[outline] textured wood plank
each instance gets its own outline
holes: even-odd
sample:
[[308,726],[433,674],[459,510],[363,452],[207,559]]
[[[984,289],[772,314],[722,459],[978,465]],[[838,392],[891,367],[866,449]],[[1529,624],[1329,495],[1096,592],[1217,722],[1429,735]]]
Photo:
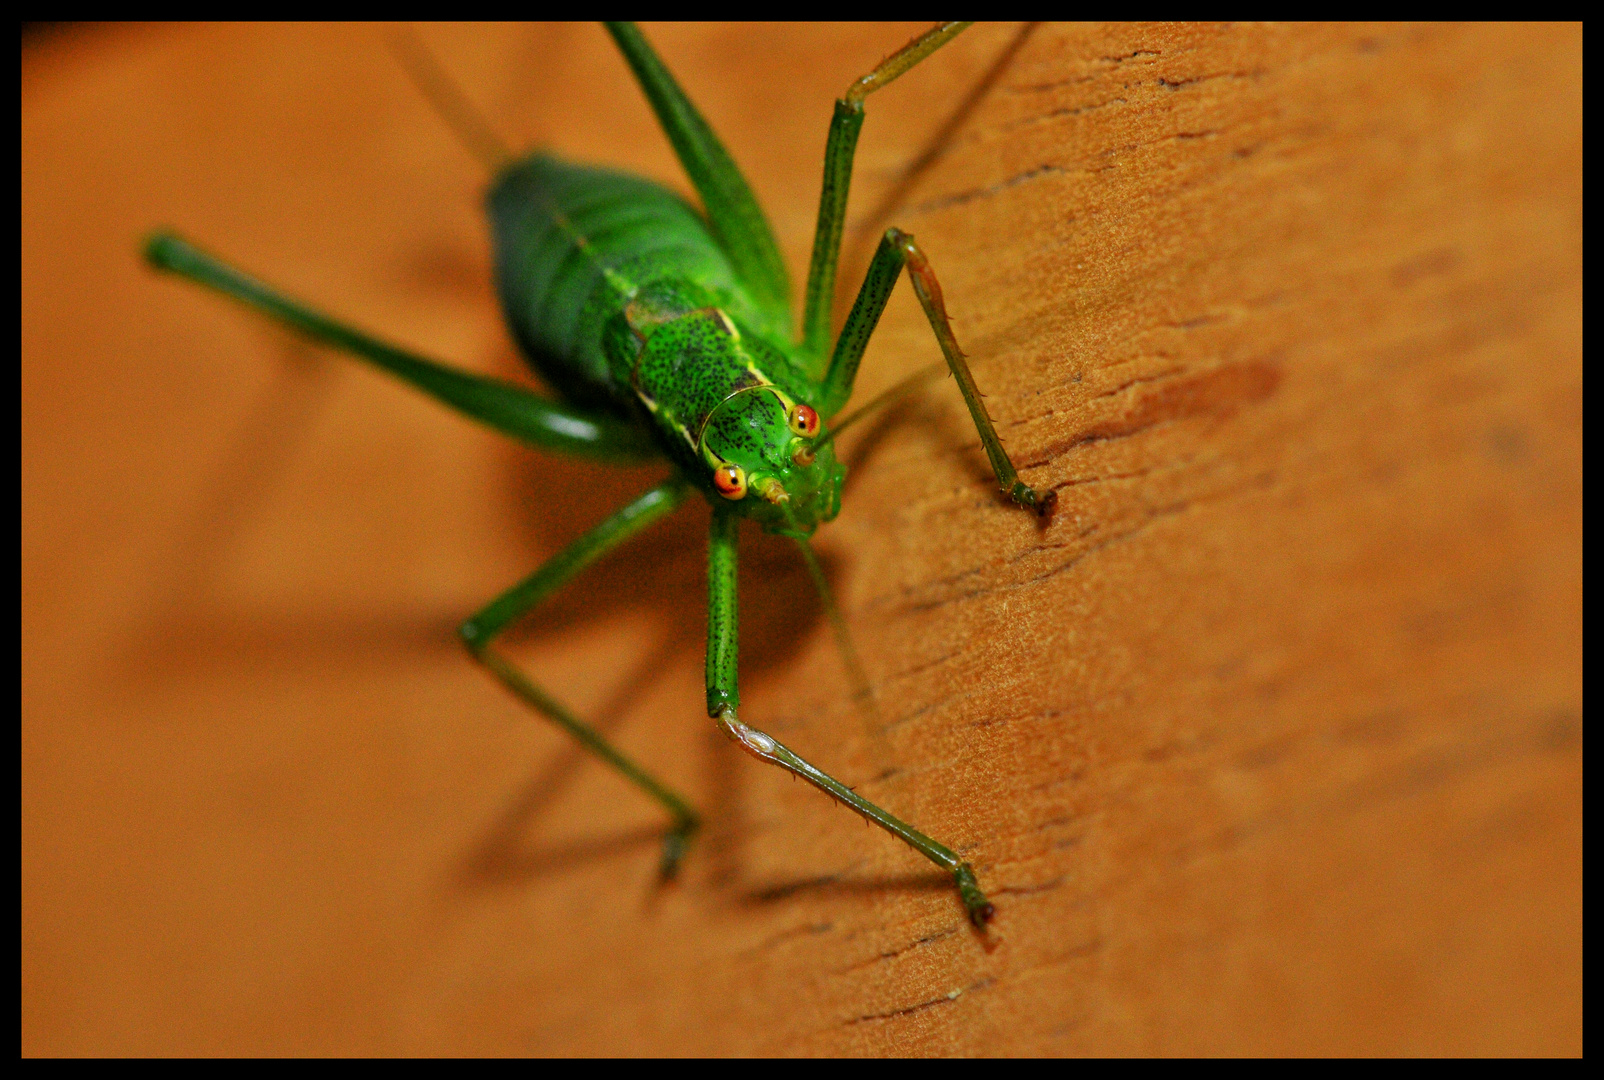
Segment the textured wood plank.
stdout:
[[[880,731],[855,714],[804,573],[783,546],[752,541],[743,576],[745,714],[969,855],[1001,911],[984,938],[918,858],[721,742],[700,710],[704,509],[687,513],[562,597],[519,646],[534,671],[708,808],[712,825],[675,889],[654,889],[653,807],[509,703],[453,646],[452,624],[652,479],[532,457],[136,263],[137,237],[167,224],[360,324],[483,371],[519,370],[493,305],[476,169],[431,116],[371,28],[220,27],[64,32],[24,51],[22,87],[22,1044],[24,1053],[1580,1053],[1582,983],[1582,144],[1580,27],[980,27],[869,105],[843,279],[862,274],[877,229],[899,223],[928,248],[1004,439],[1061,506],[1045,529],[997,500],[954,391],[940,387],[849,443],[855,480],[822,544],[881,701]],[[805,261],[830,99],[909,32],[903,27],[656,27],[653,37],[754,178],[794,269]],[[570,28],[428,28],[424,35],[507,136],[685,185],[604,34]],[[867,392],[938,356],[914,302],[900,291],[864,366]]]

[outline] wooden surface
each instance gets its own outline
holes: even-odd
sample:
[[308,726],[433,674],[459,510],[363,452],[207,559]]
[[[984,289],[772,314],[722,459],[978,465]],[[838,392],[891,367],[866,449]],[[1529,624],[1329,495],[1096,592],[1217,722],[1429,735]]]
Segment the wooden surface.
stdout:
[[[452,626],[656,476],[539,459],[136,261],[139,236],[167,224],[333,312],[450,361],[511,376],[520,370],[490,292],[480,173],[411,88],[377,28],[227,27],[61,30],[24,47],[22,70],[21,972],[23,1052],[620,1054],[1579,1053],[1582,1047],[1582,30],[1574,27],[980,27],[869,104],[842,279],[856,283],[880,228],[899,223],[927,246],[1003,436],[1031,481],[1057,487],[1060,511],[1046,529],[999,502],[950,383],[849,440],[847,508],[820,541],[881,702],[879,729],[856,713],[805,573],[785,546],[750,538],[743,563],[743,714],[972,858],[1000,913],[991,933],[971,931],[950,888],[912,853],[722,741],[701,709],[705,507],[687,512],[565,593],[517,646],[534,673],[707,809],[710,824],[675,888],[654,887],[656,809],[519,708],[459,653]],[[794,270],[805,264],[830,100],[910,32],[904,27],[653,27],[658,46],[749,172]],[[594,26],[421,31],[506,137],[685,184],[611,43]],[[865,363],[864,393],[939,356],[916,306],[900,289]]]

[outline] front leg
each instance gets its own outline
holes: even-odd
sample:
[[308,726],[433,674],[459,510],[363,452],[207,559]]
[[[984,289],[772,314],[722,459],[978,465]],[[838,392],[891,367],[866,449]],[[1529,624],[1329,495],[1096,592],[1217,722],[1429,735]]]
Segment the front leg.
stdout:
[[995,910],[978,885],[973,869],[959,855],[858,795],[853,790],[799,757],[772,737],[743,723],[738,717],[737,531],[739,519],[736,514],[716,508],[713,518],[709,554],[709,590],[707,672],[707,709],[724,733],[755,757],[784,769],[805,780],[900,839],[952,875],[970,919],[978,927],[992,919]]
[[940,286],[927,259],[910,235],[891,227],[883,237],[844,328],[838,338],[827,374],[821,384],[817,408],[826,418],[838,412],[850,396],[863,353],[904,266],[943,352],[948,366],[958,385],[1003,493],[1019,505],[1047,517],[1056,505],[1056,492],[1050,489],[1039,492],[1023,482],[1003,446],[951,328]]

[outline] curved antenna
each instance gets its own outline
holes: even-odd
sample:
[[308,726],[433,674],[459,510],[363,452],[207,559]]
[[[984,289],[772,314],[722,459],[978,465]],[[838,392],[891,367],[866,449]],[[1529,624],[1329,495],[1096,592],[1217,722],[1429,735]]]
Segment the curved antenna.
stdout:
[[911,395],[941,374],[947,371],[947,365],[943,360],[930,365],[898,383],[846,417],[838,423],[832,425],[831,430],[815,444],[815,449],[819,449],[831,442],[845,429],[873,412]]
[[[389,37],[392,50],[420,92],[464,148],[481,162],[493,180],[514,164],[515,157],[480,111],[473,105],[414,30],[406,25]],[[631,292],[619,282],[611,267],[602,263],[591,253],[588,239],[576,229],[561,208],[547,197],[544,208],[553,224],[567,236],[577,252],[594,263],[601,273],[623,293]]]
[[736,397],[748,393],[766,390],[772,392],[788,412],[795,403],[782,391],[771,382],[763,382],[738,388],[719,401],[704,417],[698,429],[696,444],[697,453],[705,457],[708,452],[705,445],[705,435],[711,420],[716,413]]
[[459,86],[446,72],[416,32],[409,25],[396,30],[390,37],[391,49],[418,89],[465,149],[482,163],[492,178],[502,172],[513,160],[513,155],[482,114],[467,98]]

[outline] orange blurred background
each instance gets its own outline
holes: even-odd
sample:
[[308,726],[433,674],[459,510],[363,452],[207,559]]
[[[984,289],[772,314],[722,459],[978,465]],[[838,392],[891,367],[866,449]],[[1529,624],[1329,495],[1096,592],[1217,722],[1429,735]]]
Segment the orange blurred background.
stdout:
[[[854,443],[847,509],[820,543],[886,713],[886,731],[866,736],[803,569],[782,543],[744,547],[742,684],[750,717],[972,856],[1003,912],[991,936],[973,934],[939,875],[811,792],[734,754],[701,709],[706,509],[689,510],[564,593],[520,634],[519,654],[546,684],[703,806],[710,822],[678,886],[657,888],[655,808],[508,700],[460,653],[454,625],[661,474],[541,459],[138,262],[139,238],[165,225],[361,327],[465,367],[522,378],[495,306],[480,197],[484,177],[409,83],[378,26],[59,27],[24,37],[22,61],[22,1046],[24,1054],[690,1054],[1581,1053],[1581,27],[977,27],[869,105],[842,279],[861,278],[876,228],[905,223],[927,244],[1006,440],[1062,503],[1045,532],[998,506],[955,394],[938,390]],[[807,256],[830,101],[913,27],[651,26],[651,37],[750,173],[795,275]],[[671,153],[611,43],[596,26],[429,26],[418,31],[508,141],[629,168],[686,190]],[[917,308],[900,289],[863,367],[865,396],[938,357]]]

